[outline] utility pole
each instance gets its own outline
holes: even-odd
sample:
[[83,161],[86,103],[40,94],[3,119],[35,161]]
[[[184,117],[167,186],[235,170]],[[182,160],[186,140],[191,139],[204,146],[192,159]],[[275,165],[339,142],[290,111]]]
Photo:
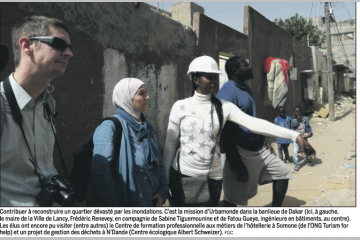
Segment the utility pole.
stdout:
[[307,46],[309,47],[310,46],[309,43],[309,35],[307,35]]
[[327,58],[327,68],[328,88],[328,94],[329,114],[329,120],[333,122],[335,119],[334,98],[333,82],[332,71],[333,73],[332,64],[332,54],[331,43],[330,22],[329,3],[325,1],[325,16],[326,34],[326,38]]

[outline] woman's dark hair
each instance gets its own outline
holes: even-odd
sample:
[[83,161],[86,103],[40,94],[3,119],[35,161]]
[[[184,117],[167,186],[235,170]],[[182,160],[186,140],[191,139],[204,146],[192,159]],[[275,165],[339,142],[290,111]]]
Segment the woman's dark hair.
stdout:
[[[213,105],[215,108],[216,112],[218,116],[220,127],[217,135],[219,135],[221,131],[223,123],[223,113],[222,104],[220,100],[211,94],[211,110],[212,128],[213,126]],[[196,72],[192,74],[191,78],[193,86],[193,96],[198,86],[195,83],[194,79],[195,77],[199,78],[205,73],[201,72]]]
[[198,86],[195,84],[195,80],[194,79],[195,77],[200,78],[200,76],[204,73],[200,72],[194,72],[193,74],[192,72],[191,79],[193,88],[192,93],[193,96],[194,94],[194,93],[196,90]]
[[[211,95],[211,102],[212,106],[215,106],[215,109],[217,113],[219,120],[220,127],[217,135],[219,135],[221,131],[223,122],[223,112],[222,105],[221,101],[217,98],[215,96]],[[213,120],[213,107],[211,110],[211,117]],[[212,122],[213,124],[213,121]]]

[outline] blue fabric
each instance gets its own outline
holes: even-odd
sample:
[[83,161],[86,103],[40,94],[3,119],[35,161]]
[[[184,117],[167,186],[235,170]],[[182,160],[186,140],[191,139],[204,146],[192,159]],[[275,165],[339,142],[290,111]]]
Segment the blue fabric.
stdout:
[[[288,115],[284,120],[282,117],[278,116],[274,121],[276,125],[289,129],[291,129],[291,119]],[[292,143],[292,140],[285,139],[281,138],[276,138],[277,143],[280,144],[287,144]]]
[[[119,158],[119,176],[114,176],[109,167],[114,151],[113,146],[114,136],[114,126],[112,121],[104,121],[96,130],[93,137],[94,145],[92,166],[91,170],[92,180],[95,190],[97,201],[101,206],[104,202],[113,206],[152,206],[152,197],[154,193],[158,193],[165,202],[168,189],[166,182],[165,170],[163,164],[163,160],[159,151],[155,134],[152,126],[142,114],[143,123],[139,124],[127,113],[120,108],[117,108],[115,117],[119,119],[123,128]],[[113,197],[115,200],[108,200]],[[156,189],[152,189],[155,185]]]
[[[128,129],[130,128],[134,130],[136,134],[136,138],[142,143],[143,148],[145,152],[145,163],[148,169],[153,169],[153,165],[152,164],[157,162],[159,158],[162,158],[157,146],[156,137],[153,130],[151,124],[146,121],[144,116],[142,114],[143,123],[139,124],[126,112],[122,108],[117,108],[116,112],[120,120],[123,125],[123,132],[126,133],[122,135],[126,138],[125,143],[128,143],[129,141]],[[120,152],[120,156],[125,157],[124,153]]]
[[[223,99],[227,101],[231,102],[241,109],[245,113],[251,116],[256,117],[256,104],[252,92],[251,88],[246,84],[244,89],[240,88],[238,84],[231,80],[225,83],[218,93],[217,96],[218,99]],[[226,124],[233,125],[232,127],[236,135],[238,145],[248,150],[255,151],[262,147],[264,142],[264,136],[253,133],[246,128],[241,126],[239,126],[234,123],[228,121]]]

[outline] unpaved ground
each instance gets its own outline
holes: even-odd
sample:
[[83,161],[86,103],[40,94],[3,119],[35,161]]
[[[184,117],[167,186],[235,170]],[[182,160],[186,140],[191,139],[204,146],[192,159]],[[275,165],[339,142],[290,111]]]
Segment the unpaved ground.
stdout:
[[[317,152],[314,167],[307,166],[306,161],[301,161],[301,168],[299,172],[294,172],[292,163],[288,164],[292,172],[292,178],[289,183],[288,191],[283,204],[284,207],[313,206],[355,206],[355,168],[347,168],[343,164],[356,165],[356,111],[353,99],[344,95],[335,95],[336,110],[335,113],[336,121],[334,122],[311,115],[309,116],[314,135],[309,140],[310,144],[314,147]],[[257,195],[248,201],[248,206],[271,206],[272,198],[272,183],[259,187]],[[292,143],[289,147],[290,162],[292,154]],[[273,144],[274,149],[277,150],[276,144]],[[299,159],[304,159],[300,156]]]

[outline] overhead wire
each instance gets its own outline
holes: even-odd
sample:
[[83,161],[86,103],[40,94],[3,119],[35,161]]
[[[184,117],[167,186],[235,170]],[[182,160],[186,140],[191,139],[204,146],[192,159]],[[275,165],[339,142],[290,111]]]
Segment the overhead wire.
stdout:
[[[316,3],[317,5],[316,1],[315,4],[314,17],[313,22],[316,26],[317,25],[316,18]],[[313,2],[311,8],[310,12],[308,24],[310,23],[310,19],[312,19],[311,15],[312,17],[312,11],[314,7],[314,3]]]
[[354,19],[352,18],[350,13],[345,4],[343,2],[342,4],[343,8],[345,8],[350,18],[350,21],[351,19],[354,24]]
[[[341,48],[345,55],[348,60],[348,56],[347,55],[344,47],[342,41],[340,34],[340,33],[337,23],[334,12],[333,15],[332,13],[335,24],[336,29],[339,36],[340,44]],[[330,2],[330,6],[332,5]]]
[[311,9],[309,17],[309,21],[310,23],[311,15],[314,3],[312,3]]
[[318,15],[323,15],[321,13],[322,5],[321,7],[322,3],[321,1],[320,3],[318,12],[319,10],[320,14]]
[[[338,12],[336,13],[340,12],[341,16],[340,14],[340,20],[338,21],[341,21],[342,17],[342,13],[339,8],[338,4],[337,4],[333,2],[332,1],[329,5],[332,9],[336,9],[336,11],[334,10],[333,12]],[[341,25],[340,27],[340,32],[341,30]]]
[[[337,32],[339,36],[340,44],[341,48],[343,52],[346,57],[347,61],[348,60],[350,59],[349,58],[344,47],[343,42],[341,38],[339,29],[337,23],[334,13],[332,14],[333,16]],[[354,68],[351,63],[349,60],[349,62],[350,66],[353,68]],[[331,7],[331,2],[330,5]]]
[[[338,29],[337,21],[336,21],[334,13],[333,12],[333,16],[335,23],[336,29],[337,27],[338,34],[340,34],[339,27]],[[340,37],[340,42],[345,55],[346,55],[347,59],[348,57],[346,53],[345,49],[343,45],[342,39]],[[341,31],[341,27],[340,25],[340,29]],[[331,6],[331,3],[330,4]]]

